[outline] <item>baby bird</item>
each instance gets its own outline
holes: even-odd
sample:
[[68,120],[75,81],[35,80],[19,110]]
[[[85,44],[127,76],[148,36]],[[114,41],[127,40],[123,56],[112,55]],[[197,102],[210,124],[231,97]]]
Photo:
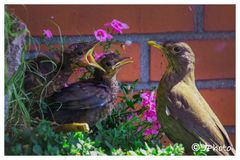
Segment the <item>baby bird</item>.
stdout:
[[116,76],[121,67],[125,65],[134,62],[128,57],[124,58],[117,54],[113,53],[109,53],[101,57],[97,62],[104,70],[96,68],[94,74],[94,78],[77,82],[68,86],[47,99],[50,109],[47,116],[51,118],[60,124],[87,123],[91,128],[97,122],[105,117],[110,114],[114,106],[115,101],[119,90],[118,82],[117,81]]
[[70,76],[74,71],[73,67],[81,66],[85,65],[83,61],[83,56],[86,62],[86,65],[90,65],[103,70],[101,66],[97,64],[93,57],[93,52],[98,43],[94,41],[95,42],[84,42],[76,43],[72,44],[61,53],[60,51],[56,51],[40,53],[36,58],[29,61],[29,66],[27,71],[25,75],[25,90],[32,93],[36,99],[39,99],[41,95],[44,98],[51,96],[54,93],[60,90],[67,82]]

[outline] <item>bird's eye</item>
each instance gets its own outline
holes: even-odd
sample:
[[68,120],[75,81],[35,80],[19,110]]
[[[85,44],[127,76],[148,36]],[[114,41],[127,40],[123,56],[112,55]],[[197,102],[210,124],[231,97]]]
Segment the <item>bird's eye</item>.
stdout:
[[173,50],[175,53],[179,53],[181,51],[181,47],[175,46],[174,48],[173,46]]
[[113,65],[109,62],[106,62],[107,67],[108,66],[109,66]]

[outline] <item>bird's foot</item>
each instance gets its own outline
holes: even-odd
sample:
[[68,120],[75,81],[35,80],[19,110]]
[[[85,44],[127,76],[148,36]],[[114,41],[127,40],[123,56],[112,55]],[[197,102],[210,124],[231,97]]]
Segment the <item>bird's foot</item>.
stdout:
[[59,132],[79,132],[77,131],[85,132],[89,132],[90,128],[89,130],[89,125],[86,123],[71,123],[69,124],[62,124],[56,127],[55,130]]

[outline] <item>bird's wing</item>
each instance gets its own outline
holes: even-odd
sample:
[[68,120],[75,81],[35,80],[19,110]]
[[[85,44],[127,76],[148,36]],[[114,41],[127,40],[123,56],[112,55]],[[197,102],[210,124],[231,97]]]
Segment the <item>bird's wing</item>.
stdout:
[[206,144],[218,146],[232,146],[231,142],[226,131],[217,117],[211,109],[207,103],[198,91],[195,86],[186,85],[185,83],[181,83],[178,87],[174,87],[171,92],[168,96],[168,98],[171,102],[168,108],[170,111],[170,115],[180,122],[185,129],[196,136],[199,140]]
[[90,109],[98,107],[102,107],[104,106],[112,100],[111,90],[108,86],[94,81],[89,81],[91,82],[81,82],[73,84],[68,87],[64,88],[59,92],[55,94],[47,100],[50,102],[50,107],[53,108],[75,110],[86,109]]

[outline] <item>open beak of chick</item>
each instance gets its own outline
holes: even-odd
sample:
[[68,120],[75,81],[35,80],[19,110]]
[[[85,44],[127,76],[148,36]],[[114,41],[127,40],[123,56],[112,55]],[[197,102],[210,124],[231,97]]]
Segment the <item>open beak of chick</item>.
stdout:
[[[90,49],[89,50],[85,55],[84,58],[88,64],[97,68],[103,71],[104,72],[106,72],[106,70],[99,65],[95,60],[94,56],[93,55],[95,49],[98,44],[98,43],[96,44]],[[112,65],[112,69],[117,69],[127,64],[132,63],[133,63],[132,58],[133,57],[122,57],[124,58],[120,58],[117,63],[113,66]]]
[[118,62],[113,66],[112,67],[113,70],[118,69],[127,64],[133,63],[134,61],[133,62],[132,57],[124,57],[120,58]]
[[99,65],[95,60],[94,55],[93,57],[94,50],[98,44],[99,43],[96,44],[90,49],[89,50],[85,55],[84,58],[88,64],[101,70],[104,72],[106,72],[106,70]]

